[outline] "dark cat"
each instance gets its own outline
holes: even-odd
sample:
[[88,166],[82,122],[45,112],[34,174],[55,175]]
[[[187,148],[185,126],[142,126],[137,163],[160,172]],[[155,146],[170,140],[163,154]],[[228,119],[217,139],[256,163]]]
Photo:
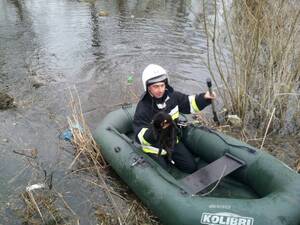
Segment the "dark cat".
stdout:
[[168,161],[174,164],[174,161],[172,159],[172,153],[174,149],[174,147],[177,141],[177,127],[171,116],[167,113],[163,111],[160,111],[153,116],[152,124],[154,137],[156,139],[159,149],[158,156],[159,158],[163,149],[167,152],[167,157]]

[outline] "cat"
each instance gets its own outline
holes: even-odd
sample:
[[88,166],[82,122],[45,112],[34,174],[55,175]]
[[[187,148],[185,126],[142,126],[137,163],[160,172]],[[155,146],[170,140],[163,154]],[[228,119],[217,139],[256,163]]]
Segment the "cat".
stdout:
[[154,115],[152,120],[153,132],[154,137],[157,142],[159,148],[158,157],[160,157],[163,149],[167,152],[167,157],[168,161],[174,164],[174,161],[172,159],[172,155],[175,145],[177,141],[177,126],[170,115],[164,111],[160,111]]

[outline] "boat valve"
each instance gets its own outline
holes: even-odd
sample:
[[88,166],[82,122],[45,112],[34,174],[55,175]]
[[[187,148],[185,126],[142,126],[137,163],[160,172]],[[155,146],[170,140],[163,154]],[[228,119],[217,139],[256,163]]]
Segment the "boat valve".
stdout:
[[114,148],[114,151],[117,153],[121,151],[121,148],[118,146]]

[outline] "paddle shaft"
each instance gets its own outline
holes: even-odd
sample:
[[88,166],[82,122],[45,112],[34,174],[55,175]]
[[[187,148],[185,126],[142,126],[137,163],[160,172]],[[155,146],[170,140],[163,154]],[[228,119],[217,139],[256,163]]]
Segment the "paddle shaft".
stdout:
[[[215,105],[213,100],[212,98],[211,103],[213,115],[213,120],[216,122],[218,126],[220,125],[220,121],[219,120],[215,109]],[[210,94],[211,96],[212,94],[212,90],[211,86],[212,88],[212,83],[210,78],[208,78],[207,81],[208,90]]]

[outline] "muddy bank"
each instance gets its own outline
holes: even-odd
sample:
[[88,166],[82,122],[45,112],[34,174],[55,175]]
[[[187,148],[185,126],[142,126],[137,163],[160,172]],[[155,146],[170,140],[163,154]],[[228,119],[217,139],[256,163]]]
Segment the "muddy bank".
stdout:
[[8,109],[14,107],[14,98],[7,94],[8,93],[2,92],[0,90],[0,110],[3,110]]

